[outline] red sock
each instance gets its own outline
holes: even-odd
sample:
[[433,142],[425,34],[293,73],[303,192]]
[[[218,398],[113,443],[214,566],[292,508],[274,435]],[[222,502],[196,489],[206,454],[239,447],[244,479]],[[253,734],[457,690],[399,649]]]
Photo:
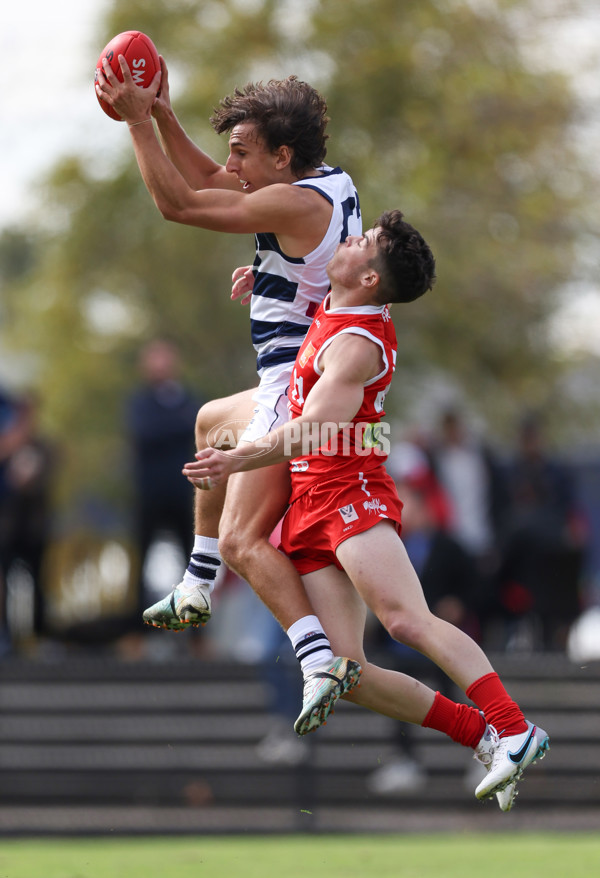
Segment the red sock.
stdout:
[[504,737],[521,733],[527,729],[524,716],[518,705],[507,693],[498,675],[494,672],[483,676],[474,682],[466,691],[467,696],[483,711],[487,722],[495,727],[500,737]]
[[469,705],[456,703],[444,696],[440,692],[436,692],[433,705],[422,723],[423,727],[436,729],[446,734],[453,740],[467,747],[474,749],[480,741],[486,726],[486,720],[477,709]]

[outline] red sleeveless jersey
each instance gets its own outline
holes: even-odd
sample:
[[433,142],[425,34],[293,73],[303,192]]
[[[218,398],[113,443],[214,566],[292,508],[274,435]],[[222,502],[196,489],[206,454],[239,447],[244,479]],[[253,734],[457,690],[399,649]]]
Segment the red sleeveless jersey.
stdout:
[[289,405],[292,420],[302,413],[305,400],[322,373],[320,356],[336,336],[346,333],[364,336],[380,346],[383,362],[382,371],[365,384],[363,402],[352,421],[339,432],[337,424],[308,425],[308,431],[319,440],[318,450],[290,461],[292,484],[291,502],[315,484],[361,472],[369,472],[384,463],[389,451],[389,428],[380,422],[384,414],[384,400],[390,385],[396,362],[397,344],[395,329],[387,306],[378,307],[370,306],[329,309],[329,295],[319,307],[297,356],[290,384]]

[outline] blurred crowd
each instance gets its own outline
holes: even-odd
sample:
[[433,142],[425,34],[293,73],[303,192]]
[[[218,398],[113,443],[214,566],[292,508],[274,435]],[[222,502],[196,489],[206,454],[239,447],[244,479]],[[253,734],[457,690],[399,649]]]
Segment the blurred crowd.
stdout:
[[[499,451],[486,443],[472,425],[466,411],[456,407],[441,410],[431,430],[404,429],[393,444],[388,466],[404,504],[402,537],[433,611],[468,632],[489,651],[565,650],[570,629],[584,607],[589,533],[572,466],[548,448],[542,416],[527,413],[516,426],[513,447]],[[139,356],[139,383],[125,402],[123,425],[129,446],[132,500],[126,541],[131,561],[127,596],[101,623],[99,640],[132,656],[143,654],[151,642],[140,621],[141,609],[177,581],[162,581],[165,561],[156,562],[157,544],[179,553],[174,572],[188,555],[192,536],[192,490],[181,474],[181,466],[193,453],[194,418],[202,399],[182,382],[179,352],[170,342],[158,339],[145,346]],[[57,575],[45,561],[53,536],[52,495],[59,459],[55,447],[39,431],[35,396],[0,393],[0,655],[19,650],[23,644],[61,637],[47,612],[49,580]],[[239,643],[243,632],[235,632],[235,618],[263,611],[256,601],[247,607],[248,587],[226,572],[216,593],[216,612],[210,626],[189,638],[190,649],[227,654],[235,650],[227,641]],[[401,663],[408,658],[373,619],[368,632],[373,648],[387,651],[391,662]],[[256,653],[279,649],[277,633],[266,621]],[[30,622],[15,629],[13,615],[27,604]],[[217,623],[221,601],[225,623]],[[243,653],[253,653],[247,643]],[[56,582],[50,590],[56,598]]]
[[403,539],[433,611],[467,631],[487,649],[564,649],[569,629],[580,610],[582,582],[588,533],[584,512],[578,499],[575,478],[570,466],[547,448],[541,415],[526,413],[517,425],[514,446],[503,455],[489,446],[470,429],[465,415],[456,408],[443,410],[432,436],[395,444],[388,464],[403,502]]

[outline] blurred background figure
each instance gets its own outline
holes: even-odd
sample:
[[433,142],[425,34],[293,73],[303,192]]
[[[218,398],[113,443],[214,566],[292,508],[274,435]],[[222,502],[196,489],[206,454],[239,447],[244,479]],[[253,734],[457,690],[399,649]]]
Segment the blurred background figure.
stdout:
[[7,591],[5,553],[4,543],[7,539],[6,531],[8,526],[6,509],[10,492],[7,479],[7,471],[12,454],[17,450],[22,440],[24,430],[23,423],[23,418],[15,399],[0,387],[0,657],[10,651],[10,638],[8,629],[7,606]]
[[481,641],[496,648],[499,636],[496,631],[501,625],[496,592],[496,578],[500,561],[499,532],[506,513],[507,498],[503,483],[500,457],[476,433],[468,424],[466,417],[457,407],[444,409],[439,419],[436,432],[428,449],[433,469],[448,499],[449,507],[448,530],[474,562],[479,576],[479,586],[477,596],[477,610],[481,627]]
[[541,417],[535,413],[527,413],[518,425],[516,449],[507,467],[506,482],[508,493],[508,506],[504,531],[502,564],[499,573],[499,592],[500,602],[508,622],[507,646],[511,648],[557,650],[566,648],[568,630],[581,610],[579,589],[587,538],[587,525],[576,499],[574,476],[568,466],[550,452],[546,445]]
[[[399,443],[393,450],[388,463],[388,469],[394,478],[403,504],[401,538],[422,585],[424,593],[432,612],[463,630],[477,641],[480,635],[480,624],[477,611],[480,601],[481,580],[474,559],[449,531],[451,505],[424,452],[409,443]],[[393,737],[394,755],[371,774],[367,785],[374,794],[389,795],[407,794],[421,789],[426,781],[426,772],[419,762],[417,742],[414,731],[408,724],[393,723]],[[384,665],[420,678],[431,678],[434,687],[449,697],[456,698],[457,692],[448,678],[423,655],[391,639],[378,622],[374,634],[376,643],[385,653]]]
[[497,562],[497,528],[503,514],[504,502],[499,463],[489,447],[469,430],[464,416],[458,409],[452,408],[444,411],[441,416],[431,450],[433,465],[438,478],[450,501],[451,509],[449,528],[453,536],[472,557],[483,575],[489,575]]
[[51,510],[53,481],[58,460],[55,446],[40,431],[38,421],[39,400],[33,393],[11,398],[1,392],[0,397],[0,592],[2,596],[0,603],[1,650],[6,651],[19,640],[34,636],[34,641],[48,634],[48,621],[46,611],[46,584],[44,580],[44,559],[51,535]]
[[[126,426],[132,452],[134,501],[134,534],[139,563],[139,575],[132,626],[133,630],[140,630],[142,625],[141,615],[144,607],[156,599],[149,584],[151,577],[149,566],[151,562],[150,549],[165,537],[188,558],[193,540],[191,511],[193,502],[193,488],[181,474],[182,466],[195,454],[194,435],[196,414],[203,401],[182,382],[182,364],[178,349],[170,340],[154,339],[143,347],[139,356],[141,383],[127,401]],[[157,586],[165,590],[163,582]]]

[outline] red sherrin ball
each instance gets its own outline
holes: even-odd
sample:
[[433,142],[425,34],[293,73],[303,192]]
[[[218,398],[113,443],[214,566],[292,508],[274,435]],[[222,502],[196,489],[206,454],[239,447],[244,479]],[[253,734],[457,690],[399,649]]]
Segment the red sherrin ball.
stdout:
[[[148,36],[138,31],[128,31],[116,35],[106,46],[101,53],[96,66],[95,82],[98,78],[98,72],[102,67],[102,61],[106,56],[112,69],[119,80],[123,82],[123,78],[118,59],[119,54],[124,56],[127,61],[135,83],[141,87],[145,88],[149,86],[156,72],[160,70],[160,63],[158,53],[154,44]],[[115,120],[122,121],[121,117],[104,101],[98,97],[98,102],[105,113]]]

